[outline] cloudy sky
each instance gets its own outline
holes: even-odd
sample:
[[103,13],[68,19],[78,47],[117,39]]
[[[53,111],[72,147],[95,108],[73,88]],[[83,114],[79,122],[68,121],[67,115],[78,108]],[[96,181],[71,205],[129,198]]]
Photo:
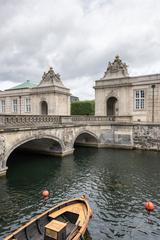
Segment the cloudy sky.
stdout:
[[80,97],[80,99],[94,99],[94,81],[102,77],[108,62],[113,60],[115,55],[119,54],[124,61],[129,65],[129,71],[130,75],[160,73],[160,0],[0,0],[0,88],[4,89],[25,81],[29,79],[34,82],[40,82],[43,72],[48,70],[49,66],[53,66],[55,72],[60,74],[65,86],[70,88],[72,94]]

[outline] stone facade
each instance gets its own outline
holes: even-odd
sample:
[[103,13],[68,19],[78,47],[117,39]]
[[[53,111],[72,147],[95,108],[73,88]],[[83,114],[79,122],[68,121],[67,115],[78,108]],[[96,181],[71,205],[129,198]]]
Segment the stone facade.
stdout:
[[41,82],[36,86],[34,86],[28,81],[14,88],[3,91],[0,91],[0,114],[8,114],[33,115],[70,115],[70,90],[64,86],[60,78],[60,75],[55,73],[51,67],[48,72],[43,74]]
[[121,118],[122,121],[128,121],[135,122],[139,121],[144,122],[160,122],[160,74],[147,75],[143,76],[129,77],[128,71],[126,63],[123,63],[118,55],[115,59],[112,64],[109,61],[107,69],[104,75],[101,79],[96,81],[95,86],[95,116],[111,116],[117,118]]

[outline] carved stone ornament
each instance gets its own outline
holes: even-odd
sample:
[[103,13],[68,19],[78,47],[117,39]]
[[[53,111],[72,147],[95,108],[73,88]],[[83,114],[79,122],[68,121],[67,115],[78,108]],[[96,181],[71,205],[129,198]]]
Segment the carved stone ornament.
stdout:
[[73,134],[73,130],[71,129],[65,129],[63,135],[63,141],[66,147],[71,147],[72,145]]
[[101,79],[105,79],[116,78],[127,77],[129,76],[127,67],[128,67],[125,62],[124,64],[118,55],[117,55],[114,60],[113,63],[109,62],[107,68],[106,73],[105,71],[103,78]]
[[0,136],[0,161],[3,160],[5,152],[5,138],[2,136]]
[[63,86],[60,76],[60,74],[58,73],[56,74],[51,66],[49,70],[46,74],[45,71],[42,77],[42,79],[39,85],[40,86],[45,86],[58,85]]

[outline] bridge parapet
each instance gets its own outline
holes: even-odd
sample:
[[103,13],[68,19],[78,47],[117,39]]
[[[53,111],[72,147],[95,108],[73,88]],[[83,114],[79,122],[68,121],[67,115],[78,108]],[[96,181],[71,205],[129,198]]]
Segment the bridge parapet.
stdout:
[[119,122],[124,123],[124,122],[128,123],[132,122],[132,116],[95,116],[77,115],[73,115],[71,116],[61,116],[61,123],[71,123],[75,125],[78,124],[90,124],[88,125],[97,124],[105,124],[113,122]]
[[113,122],[131,122],[131,117],[129,116],[123,117],[125,116],[77,116],[79,115],[71,116],[66,116],[46,115],[0,115],[0,129],[4,129],[29,128],[53,128],[57,126],[72,125],[98,125],[105,124]]
[[115,117],[97,116],[64,116],[44,115],[1,115],[0,118],[0,127],[1,129],[5,129],[12,128],[10,129],[19,128],[23,128],[48,127],[52,127],[62,125],[68,125],[87,124],[102,124],[106,123],[110,121],[114,121]]
[[38,127],[52,127],[61,123],[61,119],[60,116],[42,115],[1,115],[0,118],[0,127],[3,128],[8,128],[27,127],[31,128]]
[[76,115],[78,116],[71,116],[72,122],[73,123],[89,124],[99,124],[97,123],[101,124],[106,123],[110,121],[114,121],[115,119],[115,117],[113,116],[107,117],[109,116],[80,116]]

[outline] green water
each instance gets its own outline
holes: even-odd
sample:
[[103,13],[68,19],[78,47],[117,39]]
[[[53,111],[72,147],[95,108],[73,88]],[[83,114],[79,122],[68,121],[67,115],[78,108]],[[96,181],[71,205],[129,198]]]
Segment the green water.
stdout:
[[[74,155],[62,159],[49,156],[44,156],[29,154],[22,154],[14,155],[9,162],[9,168],[6,177],[0,178],[0,237],[1,239],[9,233],[34,216],[42,212],[57,202],[79,196],[85,193],[87,194],[94,214],[89,226],[89,231],[90,237],[94,240],[117,239],[160,240],[160,153],[156,152],[118,150],[79,148]],[[154,212],[148,217],[143,205],[147,199],[152,200],[156,207]],[[42,199],[40,192],[46,188],[50,191],[50,196],[48,200]]]

